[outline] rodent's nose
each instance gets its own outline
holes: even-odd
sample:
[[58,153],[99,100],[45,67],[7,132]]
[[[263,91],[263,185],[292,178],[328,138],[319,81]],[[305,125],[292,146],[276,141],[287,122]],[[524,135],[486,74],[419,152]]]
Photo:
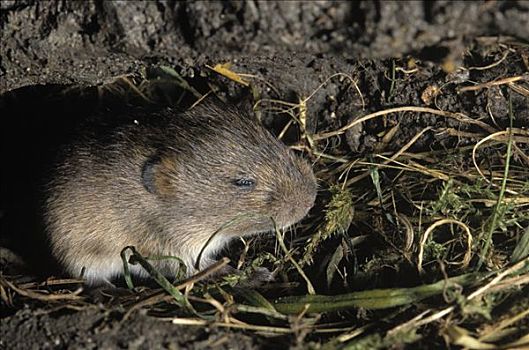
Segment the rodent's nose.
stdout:
[[303,219],[308,213],[313,206],[315,201],[316,195],[316,187],[313,191],[310,187],[305,189],[305,191],[301,191],[295,195],[293,195],[285,201],[285,203],[282,208],[280,208],[276,217],[276,221],[278,225],[283,228],[287,227],[296,223]]
[[311,166],[305,161],[299,158],[293,157],[287,176],[279,182],[277,189],[278,199],[276,210],[276,221],[279,227],[284,228],[294,224],[303,219],[308,213],[313,206],[317,195],[317,183]]
[[282,228],[288,227],[300,221],[307,215],[309,211],[312,207],[313,203],[306,205],[306,203],[295,203],[285,210],[281,211],[278,215],[276,219],[277,224]]

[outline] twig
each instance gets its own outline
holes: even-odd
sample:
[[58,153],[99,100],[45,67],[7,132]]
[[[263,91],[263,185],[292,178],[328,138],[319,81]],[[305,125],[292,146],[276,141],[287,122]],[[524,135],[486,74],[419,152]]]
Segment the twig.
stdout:
[[81,300],[84,298],[78,295],[84,290],[81,286],[73,292],[69,294],[56,294],[58,293],[50,294],[44,294],[36,292],[30,290],[26,290],[19,288],[14,284],[8,281],[4,278],[0,276],[0,284],[11,289],[20,295],[34,299],[47,302],[51,301],[74,300]]
[[313,139],[316,141],[343,134],[347,130],[357,125],[358,124],[380,116],[398,112],[406,112],[406,111],[422,113],[429,113],[455,119],[461,122],[477,125],[489,132],[495,132],[496,130],[485,123],[481,121],[473,119],[461,113],[454,113],[425,107],[409,106],[402,107],[398,107],[380,111],[366,115],[355,120],[337,130],[325,133],[322,133],[313,135]]
[[525,80],[525,76],[519,75],[521,76],[516,76],[512,77],[504,78],[476,85],[463,87],[458,89],[458,92],[474,91],[479,90],[484,88],[488,88],[501,85],[513,83],[520,80]]
[[418,262],[417,266],[419,272],[422,272],[422,265],[423,259],[424,247],[428,238],[430,234],[436,227],[447,224],[455,224],[463,228],[467,236],[467,249],[464,258],[462,262],[462,268],[466,267],[469,263],[471,258],[472,248],[472,236],[470,230],[468,226],[462,222],[452,219],[445,219],[437,221],[433,224],[427,229],[422,237],[419,245]]

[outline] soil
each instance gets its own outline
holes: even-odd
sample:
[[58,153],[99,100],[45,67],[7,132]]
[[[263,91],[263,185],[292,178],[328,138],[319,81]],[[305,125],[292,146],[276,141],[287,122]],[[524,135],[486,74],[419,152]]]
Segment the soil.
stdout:
[[204,327],[196,327],[192,328],[176,327],[168,321],[163,321],[140,313],[130,320],[122,321],[118,310],[112,311],[102,307],[93,306],[88,309],[80,311],[56,310],[38,310],[27,308],[19,310],[16,315],[8,318],[10,328],[16,328],[18,331],[2,331],[2,346],[10,349],[13,344],[18,344],[13,348],[46,349],[59,349],[63,348],[84,349],[113,349],[117,348],[136,349],[206,349],[210,348],[227,349],[233,349],[235,344],[237,349],[253,349],[259,346],[259,342],[248,335],[238,332],[230,332]]
[[[2,189],[2,229],[0,243],[11,251],[2,250],[2,275],[20,284],[32,280],[32,273],[14,275],[9,266],[15,258],[7,258],[12,250],[31,262],[42,246],[26,243],[38,223],[26,215],[39,211],[35,177],[75,125],[93,112],[147,103],[148,108],[170,105],[185,109],[200,95],[212,92],[229,101],[248,103],[263,100],[256,110],[265,125],[278,134],[289,121],[288,113],[273,112],[278,100],[296,104],[306,99],[306,129],[312,133],[336,130],[362,115],[397,106],[420,106],[461,113],[504,130],[511,123],[510,102],[512,106],[512,127],[528,130],[529,122],[529,97],[499,84],[475,90],[463,88],[514,76],[526,86],[529,80],[529,1],[311,1],[227,1],[217,2],[181,1],[65,1],[1,0],[0,9],[1,52],[0,57],[0,112],[2,123]],[[301,335],[275,336],[219,327],[173,325],[167,318],[140,310],[124,318],[123,304],[114,301],[116,291],[83,291],[84,301],[72,304],[37,300],[2,286],[3,295],[0,313],[0,348],[78,349],[150,348],[189,349],[215,348],[240,349],[300,347],[310,345]],[[480,125],[428,113],[413,114],[397,113],[347,129],[342,143],[336,146],[336,154],[366,155],[376,151],[381,142],[380,132],[398,124],[399,128],[384,149],[396,152],[421,130],[432,128],[415,142],[411,150],[448,149],[475,144],[474,134]],[[230,61],[229,69],[252,81],[251,88],[215,72],[211,67]],[[298,133],[290,130],[282,139],[291,145],[299,141]],[[434,130],[457,130],[459,137]]]

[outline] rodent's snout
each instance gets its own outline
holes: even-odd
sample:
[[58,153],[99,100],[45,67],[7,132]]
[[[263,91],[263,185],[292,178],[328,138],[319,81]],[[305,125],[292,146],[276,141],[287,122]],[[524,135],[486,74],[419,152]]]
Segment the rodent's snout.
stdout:
[[[287,209],[285,217],[281,220],[282,224],[282,227],[286,227],[291,225],[303,219],[308,213],[313,206],[315,201],[315,194],[313,195],[308,194],[302,198],[297,200],[296,203],[292,203],[291,207]],[[281,218],[281,212],[280,215]]]
[[282,202],[278,209],[277,216],[275,219],[277,224],[283,228],[290,226],[303,219],[308,213],[313,206],[317,195],[317,185],[315,176],[311,167],[307,162],[301,159],[295,159],[296,166],[296,170],[292,172],[291,176],[283,185],[283,195]]

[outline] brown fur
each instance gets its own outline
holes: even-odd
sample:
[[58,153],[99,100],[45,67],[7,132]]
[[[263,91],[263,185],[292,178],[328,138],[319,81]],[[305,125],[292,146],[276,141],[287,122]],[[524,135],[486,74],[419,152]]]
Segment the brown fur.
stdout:
[[[47,192],[46,217],[48,235],[54,255],[69,274],[77,277],[84,266],[89,283],[99,283],[123,273],[119,253],[125,246],[134,245],[142,255],[168,255],[180,257],[187,265],[188,273],[192,273],[198,254],[213,233],[233,218],[238,221],[217,235],[208,245],[201,261],[202,268],[212,263],[212,256],[233,237],[273,230],[272,217],[279,227],[287,227],[301,220],[312,206],[316,195],[316,183],[311,167],[303,160],[295,156],[252,117],[218,102],[208,101],[179,116],[170,110],[150,116],[131,117],[114,125],[94,122],[81,131],[77,140],[65,148]],[[175,273],[176,263],[170,260],[154,263],[165,274]],[[254,181],[254,186],[247,184],[244,180]],[[138,268],[134,273],[143,274]]]

